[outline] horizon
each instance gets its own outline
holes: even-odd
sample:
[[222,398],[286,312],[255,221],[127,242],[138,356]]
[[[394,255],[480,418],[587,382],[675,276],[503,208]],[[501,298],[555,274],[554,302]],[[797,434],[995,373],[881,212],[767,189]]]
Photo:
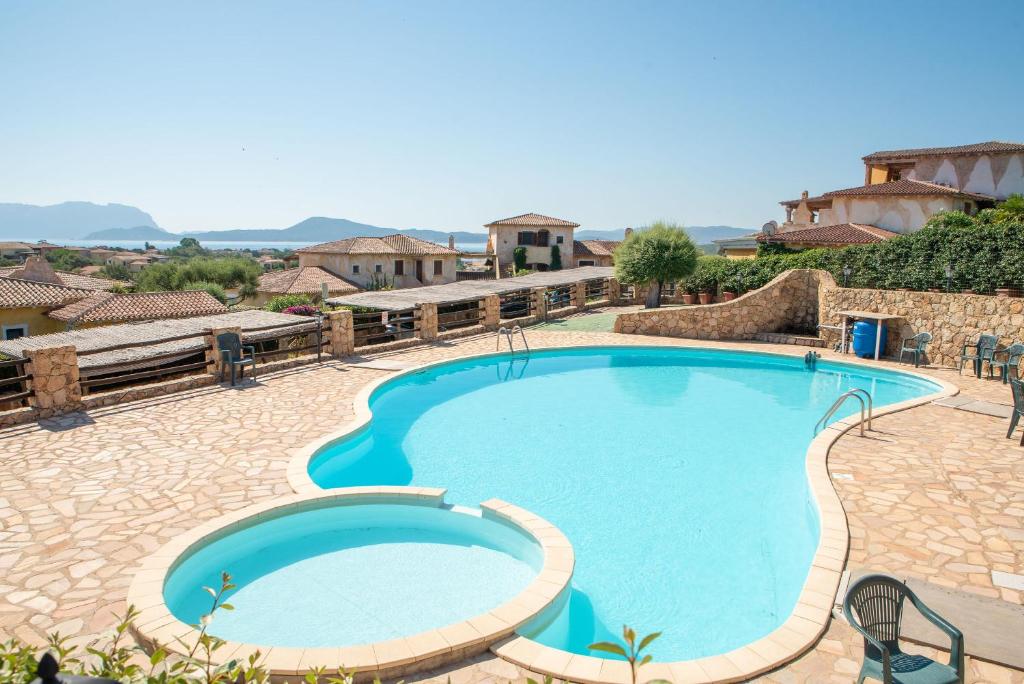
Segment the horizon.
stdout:
[[[531,211],[573,219],[584,229],[605,230],[664,219],[692,226],[755,227],[782,214],[778,201],[862,183],[862,156],[876,150],[1021,140],[1022,11],[1016,3],[995,0],[968,7],[955,3],[837,6],[804,2],[767,6],[742,3],[620,5],[608,2],[469,6],[454,2],[410,3],[179,3],[172,6],[133,6],[109,2],[6,2],[0,9],[0,72],[8,86],[9,104],[0,111],[0,125],[8,133],[0,167],[3,202],[48,205],[77,201],[138,207],[171,233],[288,227],[308,217],[337,217],[378,226],[479,233],[490,220]],[[954,11],[962,24],[985,28],[951,35],[947,26]]]

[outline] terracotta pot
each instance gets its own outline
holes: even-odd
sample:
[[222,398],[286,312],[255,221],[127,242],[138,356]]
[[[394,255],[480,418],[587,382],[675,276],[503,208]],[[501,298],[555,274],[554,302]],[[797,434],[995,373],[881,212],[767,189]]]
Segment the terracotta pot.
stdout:
[[729,291],[725,291],[723,294],[724,301],[731,301],[737,297],[737,293]]
[[713,297],[712,293],[703,291],[698,294],[699,303],[703,305],[709,304],[713,302]]
[[696,295],[691,293],[684,293],[682,297],[683,304],[688,305],[692,305],[696,303]]

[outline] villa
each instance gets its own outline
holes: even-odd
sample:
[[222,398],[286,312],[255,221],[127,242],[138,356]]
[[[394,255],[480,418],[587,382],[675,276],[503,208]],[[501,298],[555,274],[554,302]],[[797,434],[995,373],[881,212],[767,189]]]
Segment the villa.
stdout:
[[[485,225],[488,230],[487,252],[493,255],[497,263],[495,269],[497,277],[506,277],[514,270],[515,252],[517,248],[525,248],[525,268],[534,271],[546,271],[551,269],[556,248],[562,268],[613,265],[613,252],[621,241],[599,240],[574,240],[574,231],[581,224],[535,213],[528,213],[508,218],[497,220]],[[632,233],[632,229],[626,228],[626,234]]]
[[844,246],[884,241],[896,235],[918,230],[933,216],[941,212],[960,211],[972,215],[1016,193],[1024,193],[1024,143],[987,142],[953,147],[910,149],[874,152],[864,157],[865,185],[831,191],[812,197],[805,191],[796,199],[781,202],[787,216],[781,226],[774,221],[766,223],[761,233],[718,241],[719,253],[734,258],[752,258],[759,244],[776,244],[795,249]]
[[318,267],[361,288],[367,289],[386,286],[397,288],[405,288],[447,283],[456,281],[456,269],[459,252],[452,246],[447,247],[401,234],[380,237],[354,237],[296,249],[300,267]]

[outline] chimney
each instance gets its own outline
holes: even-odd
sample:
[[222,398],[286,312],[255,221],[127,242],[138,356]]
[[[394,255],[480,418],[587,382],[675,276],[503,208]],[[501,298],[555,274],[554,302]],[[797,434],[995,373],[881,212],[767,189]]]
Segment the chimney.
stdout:
[[624,233],[624,237],[627,238],[632,235],[634,231],[632,227],[626,227]]
[[12,272],[9,277],[38,282],[60,285],[64,284],[46,259],[40,256],[29,256],[22,267]]
[[801,199],[805,200],[808,199],[809,195],[808,191],[804,190],[801,194]]
[[455,240],[454,235],[450,234],[448,240],[448,245],[449,249],[455,249]]

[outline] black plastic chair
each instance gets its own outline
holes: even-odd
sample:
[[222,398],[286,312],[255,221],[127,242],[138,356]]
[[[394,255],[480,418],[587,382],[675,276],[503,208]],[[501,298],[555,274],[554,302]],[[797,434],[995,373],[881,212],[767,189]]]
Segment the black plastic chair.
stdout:
[[[887,684],[964,684],[965,669],[963,635],[959,630],[926,606],[903,582],[888,576],[875,574],[862,577],[850,587],[843,602],[843,612],[851,626],[864,637],[864,661],[856,684],[860,684],[869,677]],[[899,644],[902,614],[905,598],[909,600],[922,615],[947,635],[951,641],[949,665],[945,665],[923,656],[903,653]]]
[[902,364],[905,355],[910,354],[913,358],[915,367],[919,367],[922,358],[926,351],[927,344],[932,341],[932,335],[928,332],[922,332],[910,338],[905,338],[901,343],[900,357],[899,360]]
[[[998,345],[998,336],[987,334],[981,334],[975,344],[968,343],[964,344],[961,355],[959,357],[959,365],[958,372],[961,373],[963,368],[967,361],[972,361],[974,365],[976,376],[981,379],[983,362],[987,361],[991,364]],[[969,353],[972,348],[974,351]]]
[[238,372],[238,378],[240,382],[244,377],[244,367],[247,365],[251,367],[251,377],[255,382],[256,376],[256,370],[255,347],[251,345],[242,345],[239,335],[235,333],[223,333],[217,336],[217,342],[218,350],[222,360],[220,380],[224,380],[225,371],[230,367],[230,380],[233,387],[236,383],[236,368]]
[[[1017,426],[1020,419],[1024,414],[1024,380],[1016,378],[1009,379],[1013,400],[1013,408],[1010,419],[1010,423],[1006,438],[1011,438],[1014,431]],[[1024,433],[1022,435],[1020,444],[1024,447]]]

